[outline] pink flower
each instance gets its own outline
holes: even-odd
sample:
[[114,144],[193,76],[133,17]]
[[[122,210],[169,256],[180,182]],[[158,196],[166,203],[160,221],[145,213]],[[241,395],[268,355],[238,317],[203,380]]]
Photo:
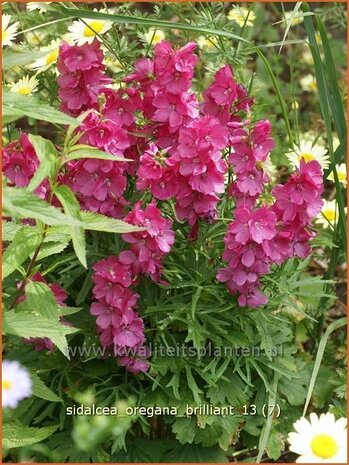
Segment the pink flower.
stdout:
[[3,148],[3,174],[11,181],[11,185],[14,185],[18,187],[26,187],[29,183],[39,165],[39,160],[32,145],[26,133],[21,133],[19,140],[12,142]]
[[277,216],[266,207],[262,207],[252,212],[251,218],[248,222],[248,226],[250,235],[252,239],[256,242],[260,244],[265,240],[269,240],[273,238],[276,234],[276,228],[275,228]]
[[214,83],[210,86],[204,94],[205,98],[207,96],[212,97],[217,105],[231,105],[235,100],[237,96],[237,85],[233,78],[233,73],[231,67],[228,65],[226,65],[218,71],[215,75]]
[[112,256],[95,263],[92,268],[95,272],[94,279],[97,277],[100,278],[106,282],[112,283],[116,283],[120,284],[124,287],[129,287],[132,283],[132,278],[130,270],[127,266],[120,262],[117,257]]

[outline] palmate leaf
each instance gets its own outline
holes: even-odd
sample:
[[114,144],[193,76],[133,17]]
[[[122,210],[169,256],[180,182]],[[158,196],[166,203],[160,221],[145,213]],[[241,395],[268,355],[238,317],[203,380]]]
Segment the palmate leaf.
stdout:
[[58,425],[47,426],[42,428],[35,428],[22,425],[19,421],[12,422],[3,424],[3,447],[8,449],[27,446],[32,444],[37,443],[47,438],[53,434],[57,429],[60,426]]

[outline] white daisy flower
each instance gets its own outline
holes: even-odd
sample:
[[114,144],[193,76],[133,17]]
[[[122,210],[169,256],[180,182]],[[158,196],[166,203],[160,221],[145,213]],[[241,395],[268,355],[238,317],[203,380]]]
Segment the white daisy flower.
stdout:
[[38,83],[39,83],[35,76],[30,77],[27,75],[22,78],[18,81],[14,83],[12,83],[10,87],[10,91],[21,95],[29,95],[36,91],[37,89]]
[[299,146],[295,146],[294,150],[286,155],[288,159],[292,166],[296,168],[300,166],[301,159],[308,163],[313,160],[315,160],[320,164],[323,169],[327,169],[330,163],[329,158],[327,151],[323,146],[317,145],[313,146],[311,141],[307,140],[301,140]]
[[301,12],[296,12],[291,21],[291,18],[294,12],[292,11],[286,11],[284,14],[285,19],[286,23],[287,23],[291,22],[291,26],[295,26],[303,22],[303,16]]
[[[343,163],[339,165],[336,165],[336,169],[339,181],[341,183],[346,187],[347,185],[347,168],[345,163]],[[328,179],[334,182],[334,176],[333,172],[331,172],[328,177]]]
[[25,41],[34,46],[40,46],[45,40],[47,36],[46,32],[45,32],[41,30],[35,30],[33,31],[29,31],[25,33]]
[[303,52],[301,56],[301,60],[306,64],[311,65],[313,65],[314,61],[313,60],[313,56],[310,49],[307,47],[306,47]]
[[10,24],[11,19],[11,15],[4,14],[3,16],[2,14],[2,47],[6,45],[11,45],[16,35],[18,29],[19,23],[20,22],[16,22],[11,25]]
[[303,90],[307,92],[316,92],[317,90],[317,83],[315,77],[311,74],[307,74],[307,75],[300,78],[300,85]]
[[[321,211],[317,217],[316,220],[317,223],[322,225],[325,229],[331,226],[333,227],[337,224],[338,220],[338,208],[337,203],[335,199],[334,199],[330,201],[326,200],[323,200],[323,205]],[[347,207],[345,207],[345,215],[347,212]]]
[[295,422],[293,426],[296,431],[289,433],[288,440],[290,444],[289,450],[299,455],[296,461],[298,463],[347,463],[347,422],[346,418],[341,418],[336,421],[335,416],[331,413],[321,414],[319,418],[316,413],[311,413],[309,422],[304,416]]
[[32,69],[37,70],[38,73],[46,70],[53,65],[57,63],[58,56],[59,52],[59,47],[61,43],[61,39],[57,39],[52,41],[50,45],[41,48],[40,51],[48,53],[44,56],[37,59],[31,66]]
[[43,13],[47,11],[48,9],[48,5],[53,2],[28,2],[26,5],[27,10],[31,11],[38,10],[39,10],[40,13]]
[[263,171],[265,173],[269,176],[271,180],[275,179],[277,172],[276,174],[276,169],[270,158],[268,157],[263,161],[259,161],[258,163],[258,167],[260,167]]
[[[74,22],[68,29],[70,37],[77,45],[82,45],[86,43],[91,44],[95,38],[100,39],[98,38],[112,28],[112,22],[110,21],[98,19],[84,19],[84,22],[80,20]],[[107,12],[104,10],[98,10],[94,9],[93,11],[103,13]]]
[[4,360],[2,364],[2,407],[8,407],[15,408],[21,400],[31,395],[32,380],[27,370],[16,361],[12,361]]
[[[250,27],[253,26],[253,23],[256,17],[255,13],[249,9],[238,6],[233,6],[233,8],[228,12],[227,17],[230,20],[235,22],[241,27],[243,27],[246,20],[246,25]],[[246,19],[247,17],[248,17],[247,22]]]
[[203,49],[204,48],[211,48],[215,47],[216,44],[217,46],[217,40],[215,37],[211,37],[199,36],[197,40],[196,41],[199,47],[199,48]]
[[165,34],[162,30],[154,28],[150,28],[148,32],[144,34],[144,37],[147,43],[155,45],[165,39]]

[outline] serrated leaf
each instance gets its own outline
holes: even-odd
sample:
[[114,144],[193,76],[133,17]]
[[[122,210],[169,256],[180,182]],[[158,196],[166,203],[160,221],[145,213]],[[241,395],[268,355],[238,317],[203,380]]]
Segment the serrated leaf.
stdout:
[[81,211],[81,217],[83,224],[84,229],[98,231],[102,232],[119,233],[124,233],[136,231],[142,231],[147,229],[134,226],[124,221],[115,219],[96,213],[88,211]]
[[[55,194],[63,206],[65,213],[78,221],[81,221],[80,206],[73,192],[69,187],[64,185],[59,185],[55,190]],[[81,264],[87,269],[86,252],[86,245],[84,229],[81,227],[75,226],[71,226],[71,233],[73,245],[76,254]]]
[[3,220],[2,223],[2,239],[5,243],[6,241],[10,242],[13,240],[16,234],[19,230],[20,229],[24,227],[24,225],[10,221]]
[[3,92],[2,111],[2,115],[6,117],[12,116],[17,117],[25,116],[33,118],[37,120],[46,121],[52,123],[65,125],[69,124],[77,126],[78,124],[75,119],[59,111],[47,104],[42,102],[36,98],[29,96],[25,96],[5,90]]
[[125,162],[133,160],[126,159],[122,157],[110,154],[87,145],[81,145],[75,146],[73,151],[72,151],[64,158],[64,162],[68,162],[73,160],[86,159],[84,158],[98,159]]
[[7,277],[19,267],[29,256],[32,253],[36,250],[42,240],[42,236],[36,228],[31,229],[23,227],[16,234],[14,239],[11,244],[7,247],[3,255],[2,268],[3,278]]
[[3,189],[3,215],[8,216],[22,218],[29,218],[42,221],[44,223],[50,225],[72,225],[81,226],[80,222],[63,213],[61,210],[52,206],[45,201],[23,188],[19,188],[4,186]]
[[34,281],[29,281],[26,285],[25,291],[26,299],[26,306],[32,309],[32,311],[46,318],[54,321],[58,320],[60,308],[51,290],[47,284],[42,282]]
[[9,423],[3,423],[3,447],[8,449],[27,446],[32,444],[37,443],[47,438],[53,434],[57,429],[59,425],[48,426],[41,428],[36,428],[25,426],[17,422],[13,422]]
[[68,245],[70,241],[70,236],[63,238],[60,242],[51,242],[45,243],[43,244],[37,257],[37,261],[49,257],[49,256],[61,253]]
[[53,320],[45,318],[40,315],[23,314],[13,311],[9,311],[3,314],[3,333],[26,338],[37,337],[48,337],[68,359],[70,359],[66,337],[67,334],[72,334],[78,331],[78,328],[69,327]]
[[53,402],[62,402],[62,399],[49,389],[39,377],[38,375],[32,372],[31,374],[32,384],[32,392],[36,397]]

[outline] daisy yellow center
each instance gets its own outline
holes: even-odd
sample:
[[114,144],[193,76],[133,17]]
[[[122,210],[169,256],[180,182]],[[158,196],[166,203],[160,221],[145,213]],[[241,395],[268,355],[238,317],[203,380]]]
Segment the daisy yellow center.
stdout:
[[47,55],[46,60],[46,65],[51,65],[53,63],[57,61],[58,55],[58,50],[54,50]]
[[336,214],[335,210],[323,210],[322,213],[327,220],[332,223],[334,222],[336,218]]
[[316,81],[314,81],[310,83],[310,89],[313,90],[317,90],[317,85]]
[[314,155],[310,153],[300,153],[299,156],[299,160],[304,159],[304,161],[308,163],[309,162],[315,159]]
[[314,437],[311,442],[311,448],[313,453],[318,457],[324,459],[328,459],[334,457],[338,450],[338,445],[336,441],[330,436],[326,434],[322,434]]
[[19,88],[17,91],[18,94],[23,95],[29,95],[32,91],[32,89],[31,88],[27,86],[22,86],[24,87]]
[[12,382],[8,380],[4,380],[3,382],[2,380],[2,389],[6,390],[10,390],[12,386]]
[[162,33],[160,33],[156,32],[154,35],[153,39],[153,43],[156,43],[154,44],[161,42],[163,38],[163,37]]
[[2,41],[3,43],[6,39],[7,41],[8,35],[8,34],[6,30],[2,30]]
[[342,172],[337,172],[339,180],[339,181],[343,181],[342,182],[346,180],[346,173]]
[[86,37],[93,37],[97,34],[101,32],[103,28],[103,23],[99,21],[94,21],[90,23],[89,26],[86,26],[83,31],[83,35]]

